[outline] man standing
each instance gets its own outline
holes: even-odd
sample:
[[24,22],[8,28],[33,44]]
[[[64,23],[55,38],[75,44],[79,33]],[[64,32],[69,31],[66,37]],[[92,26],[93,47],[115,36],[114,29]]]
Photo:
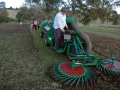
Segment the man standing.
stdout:
[[61,11],[56,14],[53,27],[54,27],[54,31],[55,41],[55,49],[58,50],[60,42],[60,38],[63,32],[64,33],[65,32],[64,28],[66,27],[67,29],[68,27],[66,23],[66,11],[67,11],[65,7],[62,7]]
[[33,25],[33,19],[31,19],[30,22],[30,27],[32,31]]
[[34,20],[33,23],[33,30],[37,30],[37,20]]

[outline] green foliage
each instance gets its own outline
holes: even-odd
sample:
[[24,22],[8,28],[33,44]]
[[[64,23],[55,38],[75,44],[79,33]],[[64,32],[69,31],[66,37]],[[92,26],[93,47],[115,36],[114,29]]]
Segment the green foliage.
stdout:
[[23,21],[25,19],[26,20],[28,18],[24,18],[24,14],[26,13],[27,9],[26,7],[23,7],[19,9],[21,10],[17,13],[16,17],[19,22]]
[[39,0],[31,0],[34,2],[39,2]]
[[46,7],[46,9],[50,10],[51,8],[51,10],[55,9],[61,5],[62,0],[44,0],[44,3]]
[[10,22],[16,22],[16,20],[12,18],[7,17],[3,22],[9,23]]
[[97,20],[99,18],[103,23],[106,19],[107,20],[109,21],[110,15],[112,11],[112,7],[110,3],[111,2],[106,1],[108,0],[101,1],[103,0],[87,0],[87,2],[83,3],[81,2],[83,1],[79,1],[78,3],[78,7],[76,7],[80,9],[76,11],[78,11],[83,17],[81,18],[81,22],[86,25],[87,23],[88,25],[90,21],[91,22],[93,20]]
[[17,8],[10,7],[5,9],[10,10],[19,10],[19,8],[15,7]]
[[11,8],[10,6],[10,10],[13,10],[12,6]]
[[2,1],[1,3],[0,1],[0,8],[5,8],[7,6],[5,5],[6,3]]
[[31,15],[34,16],[31,18],[37,18],[38,20],[38,17],[40,21],[41,19],[41,21],[45,19],[50,19],[57,13],[55,11],[57,10],[58,12],[58,6],[59,8],[62,4],[63,6],[64,1],[63,3],[63,0],[34,0],[31,2],[30,0],[26,0],[26,4],[31,7],[29,8],[32,13],[35,13]]
[[104,23],[105,21],[110,22],[108,21],[113,21],[113,24],[117,24],[117,19],[118,19],[116,15],[114,15],[114,19],[112,15],[113,13],[113,5],[120,5],[120,1],[110,0],[67,0],[67,2],[63,0],[33,0],[31,3],[31,0],[25,0],[27,5],[30,6],[31,11],[32,9],[32,13],[31,13],[28,11],[27,13],[26,11],[25,18],[26,20],[27,18],[26,16],[30,16],[31,17],[30,15],[32,15],[34,19],[36,16],[36,18],[40,18],[40,21],[42,16],[42,19],[50,19],[55,15],[58,10],[59,7],[64,6],[68,8],[67,16],[78,18],[76,19],[81,22],[85,25],[88,25],[91,21],[95,21],[95,20],[99,19]]
[[0,22],[2,22],[7,19],[8,14],[6,9],[4,8],[0,8]]
[[113,25],[118,25],[118,20],[119,16],[118,16],[116,11],[113,11],[112,19],[113,23]]

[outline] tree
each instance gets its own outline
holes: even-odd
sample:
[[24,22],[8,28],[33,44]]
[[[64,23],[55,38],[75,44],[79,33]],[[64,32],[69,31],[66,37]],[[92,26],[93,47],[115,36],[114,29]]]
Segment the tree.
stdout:
[[3,10],[6,6],[5,7],[5,2],[0,2],[0,15],[1,15]]
[[120,0],[67,0],[67,1],[69,5],[66,6],[69,6],[72,10],[71,9],[72,13],[73,14],[69,14],[73,17],[79,17],[79,21],[86,25],[87,24],[93,20],[95,20],[99,18],[102,22],[106,21],[107,20],[109,21],[111,17],[112,11],[114,5],[118,5],[116,6],[120,5]]
[[13,10],[12,6],[11,5],[9,9],[12,10]]
[[8,14],[6,9],[2,9],[2,11],[0,8],[1,13],[0,11],[0,22],[1,22],[7,19]]
[[118,15],[116,11],[113,11],[112,19],[113,23],[113,25],[118,25],[119,16]]
[[26,7],[23,7],[19,9],[21,10],[17,13],[16,17],[19,22],[23,21],[23,16],[27,9]]
[[[49,19],[54,16],[54,11],[59,9],[57,8],[60,7],[62,5],[63,1],[61,0],[31,0],[33,1],[29,0],[24,0],[26,1],[26,5],[27,5],[37,10],[33,10],[36,16],[37,11],[39,13],[37,14],[42,14],[41,17],[42,15],[44,19]],[[41,15],[39,15],[39,16],[40,16]]]
[[58,12],[58,8],[62,6],[65,6],[68,10],[67,16],[70,17],[78,18],[76,19],[81,22],[85,25],[89,24],[89,22],[97,20],[98,18],[104,23],[105,21],[109,21],[114,20],[110,18],[112,18],[111,14],[113,14],[113,6],[116,5],[120,5],[120,0],[67,0],[67,2],[66,2],[63,0],[25,0],[26,2],[25,6],[26,5],[29,6],[32,11],[30,12],[35,14],[31,14],[33,15],[33,17],[41,18],[42,15],[42,19],[51,19],[54,15],[55,17],[56,12]]
[[3,20],[7,19],[8,14],[6,8],[5,10],[6,5],[5,7],[5,2],[0,2],[0,22],[5,21]]
[[3,2],[0,2],[0,8],[6,8],[6,5],[5,4],[7,3]]

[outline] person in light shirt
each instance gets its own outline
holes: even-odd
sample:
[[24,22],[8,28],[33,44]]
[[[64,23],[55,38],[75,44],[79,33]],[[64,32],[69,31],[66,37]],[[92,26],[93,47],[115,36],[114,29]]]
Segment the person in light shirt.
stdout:
[[55,49],[58,50],[60,45],[60,40],[62,33],[66,32],[65,31],[64,27],[65,28],[69,28],[68,27],[66,23],[66,11],[67,11],[65,7],[62,7],[61,11],[57,13],[55,17],[53,26],[54,28],[55,44]]

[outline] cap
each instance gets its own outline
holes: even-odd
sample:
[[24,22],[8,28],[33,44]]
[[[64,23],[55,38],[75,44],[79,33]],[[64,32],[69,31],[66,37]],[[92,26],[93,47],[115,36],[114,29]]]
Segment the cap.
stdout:
[[62,7],[61,11],[67,11],[66,7]]

